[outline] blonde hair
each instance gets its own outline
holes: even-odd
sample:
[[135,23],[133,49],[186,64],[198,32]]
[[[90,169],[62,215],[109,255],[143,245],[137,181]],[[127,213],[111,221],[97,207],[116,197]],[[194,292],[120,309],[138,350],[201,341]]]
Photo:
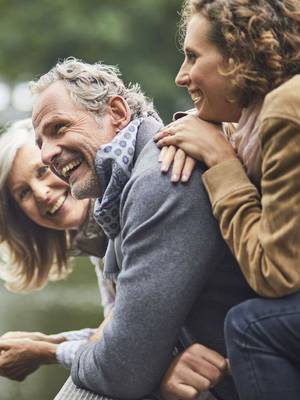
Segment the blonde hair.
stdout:
[[286,81],[296,74],[300,72],[300,0],[186,0],[183,6],[181,16],[181,34],[185,35],[187,23],[194,14],[200,13],[211,22],[210,40],[217,46],[220,51],[229,61],[228,69],[221,72],[230,79],[234,89],[234,100],[240,102],[243,106],[247,106],[254,100],[264,97],[267,93]]
[[70,270],[68,266],[68,233],[39,226],[25,215],[12,196],[7,186],[8,177],[18,150],[26,144],[35,144],[35,137],[30,118],[14,123],[0,135],[0,232],[1,254],[0,263],[1,268],[0,275],[6,282],[6,287],[13,291],[30,291],[42,288],[49,280],[64,278]]

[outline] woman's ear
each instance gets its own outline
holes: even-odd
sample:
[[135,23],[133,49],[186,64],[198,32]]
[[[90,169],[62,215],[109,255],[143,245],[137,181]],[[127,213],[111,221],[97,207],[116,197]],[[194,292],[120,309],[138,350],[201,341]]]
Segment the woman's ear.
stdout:
[[108,108],[108,112],[110,113],[112,123],[115,128],[117,132],[119,131],[129,124],[130,121],[132,116],[129,106],[127,102],[122,96],[119,96],[115,95],[117,96],[112,96],[109,100],[107,104]]

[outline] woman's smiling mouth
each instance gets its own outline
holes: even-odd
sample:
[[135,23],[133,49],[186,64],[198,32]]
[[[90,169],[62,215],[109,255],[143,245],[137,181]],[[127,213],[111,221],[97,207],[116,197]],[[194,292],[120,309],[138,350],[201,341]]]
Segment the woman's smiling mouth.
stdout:
[[60,210],[63,205],[65,201],[68,196],[68,191],[67,191],[62,195],[61,195],[52,207],[48,210],[47,211],[47,215],[53,216],[54,215]]

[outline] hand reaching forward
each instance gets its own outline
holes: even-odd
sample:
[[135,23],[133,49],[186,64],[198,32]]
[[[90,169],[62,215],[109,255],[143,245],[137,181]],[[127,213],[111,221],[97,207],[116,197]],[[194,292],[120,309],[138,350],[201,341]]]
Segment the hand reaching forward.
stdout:
[[10,340],[0,340],[0,375],[13,380],[22,381],[30,374],[39,368],[43,364],[50,364],[56,362],[56,345],[51,343],[35,341],[28,339],[14,339]]
[[189,400],[194,399],[202,392],[207,390],[217,384],[228,372],[228,363],[220,354],[199,344],[194,344],[175,358],[165,375],[160,388],[162,396],[165,400]]
[[39,332],[14,331],[10,331],[0,336],[0,340],[5,339],[5,340],[10,339],[8,340],[15,339],[28,339],[36,341],[49,342],[49,343],[58,344],[63,342],[66,340],[63,335],[57,334],[49,335]]

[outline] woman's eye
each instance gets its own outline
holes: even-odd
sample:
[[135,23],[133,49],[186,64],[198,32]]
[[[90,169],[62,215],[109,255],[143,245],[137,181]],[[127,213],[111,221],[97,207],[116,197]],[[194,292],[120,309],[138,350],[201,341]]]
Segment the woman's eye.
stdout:
[[19,197],[20,201],[25,200],[28,196],[30,192],[30,188],[29,187],[26,187],[22,188],[19,192]]
[[196,60],[196,58],[197,58],[195,53],[189,51],[187,52],[186,53],[186,57],[188,61],[192,61],[192,62]]
[[38,177],[40,178],[42,177],[49,172],[49,167],[47,166],[43,166],[39,168],[38,171]]

